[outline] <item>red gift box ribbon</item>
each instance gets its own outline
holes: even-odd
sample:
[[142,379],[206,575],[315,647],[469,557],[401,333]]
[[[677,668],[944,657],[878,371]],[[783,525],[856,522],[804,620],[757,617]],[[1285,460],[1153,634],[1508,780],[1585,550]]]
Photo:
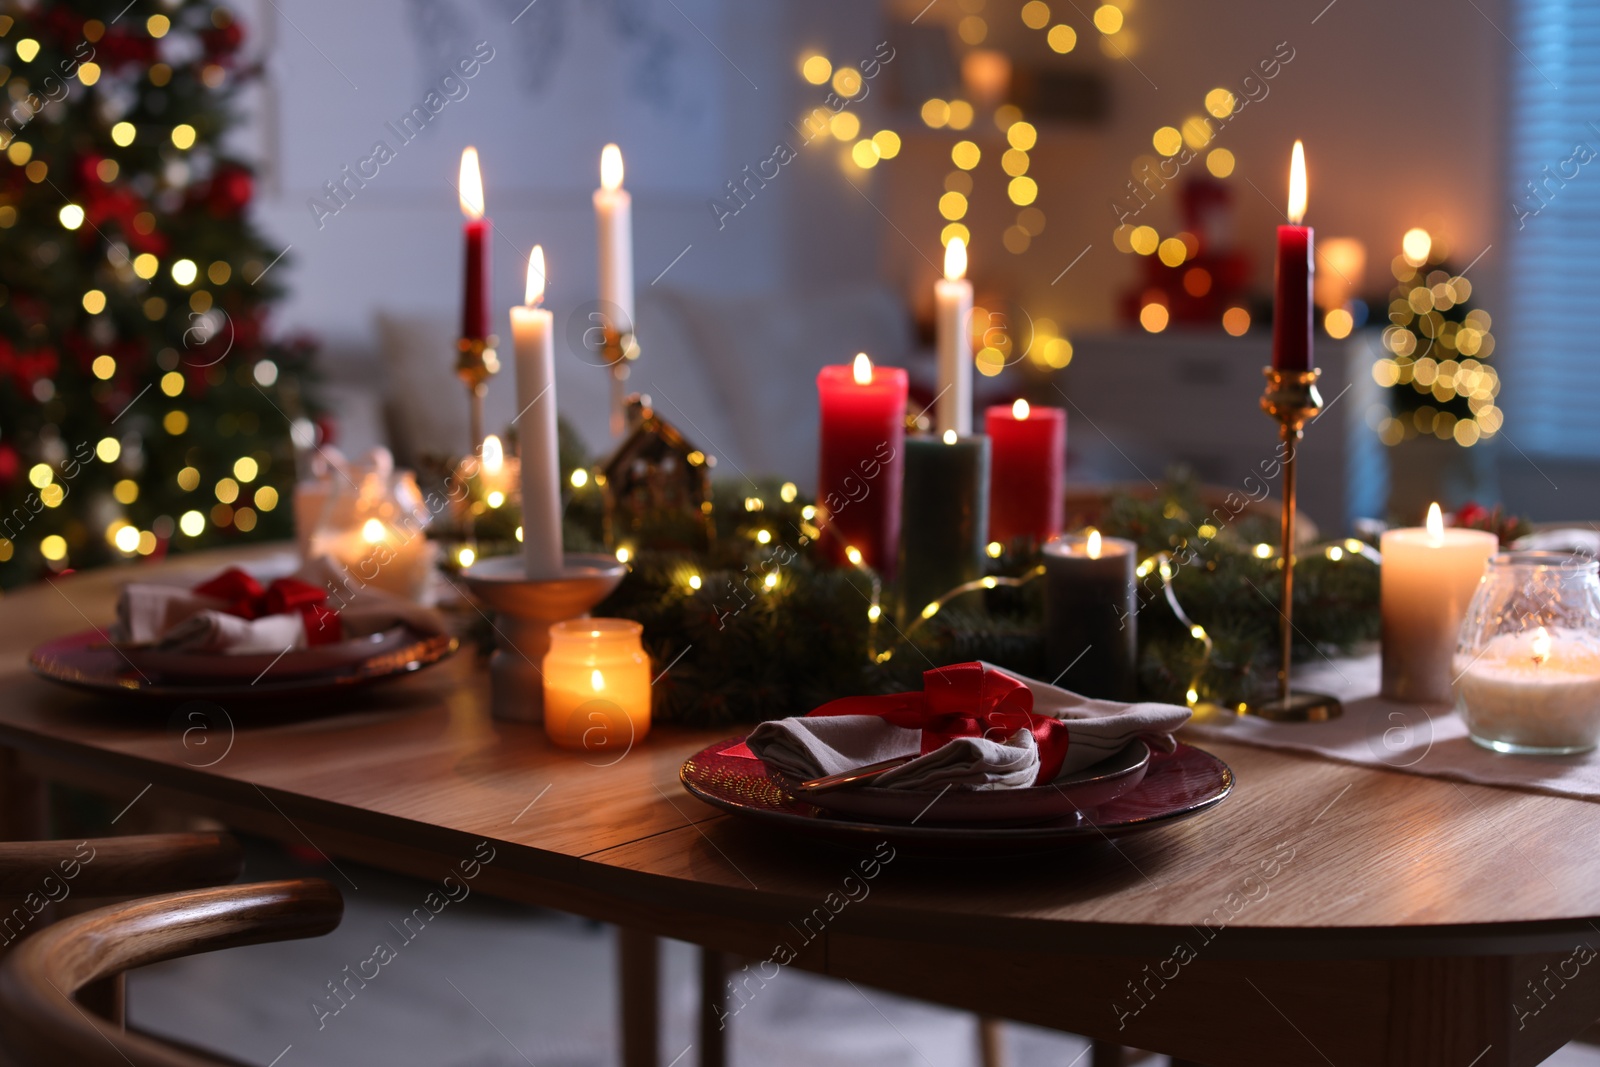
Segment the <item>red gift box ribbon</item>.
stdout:
[[1070,741],[1067,721],[1032,713],[1033,693],[1021,680],[975,661],[925,671],[923,690],[876,696],[849,696],[832,701],[809,712],[810,716],[875,715],[903,728],[922,730],[920,754],[927,755],[957,737],[983,737],[1001,742],[1023,728],[1031,731],[1037,743],[1041,763],[1034,783],[1051,782],[1060,772]]
[[218,576],[193,588],[194,593],[226,602],[219,610],[231,615],[249,620],[277,614],[299,614],[304,626],[308,647],[342,641],[342,626],[338,615],[327,607],[325,591],[307,582],[291,577],[279,578],[264,587],[253,577],[239,568],[229,568]]

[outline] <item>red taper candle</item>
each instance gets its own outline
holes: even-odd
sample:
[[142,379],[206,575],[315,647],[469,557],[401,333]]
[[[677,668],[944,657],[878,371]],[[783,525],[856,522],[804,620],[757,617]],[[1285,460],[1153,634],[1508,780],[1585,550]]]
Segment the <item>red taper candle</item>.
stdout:
[[1273,368],[1282,371],[1306,371],[1312,368],[1314,241],[1313,229],[1300,224],[1307,206],[1307,186],[1303,144],[1296,140],[1292,154],[1288,216],[1291,224],[1278,226],[1273,346]]
[[875,367],[863,352],[850,366],[825,366],[817,378],[821,412],[821,431],[817,497],[823,549],[832,559],[864,563],[892,581],[898,560],[904,467],[904,440],[908,377],[904,368]]
[[489,302],[488,221],[485,217],[485,200],[477,151],[469,146],[462,153],[458,187],[461,207],[466,219],[464,225],[465,251],[461,338],[477,340],[487,337],[489,332]]
[[989,541],[1007,544],[1019,538],[1041,543],[1061,533],[1064,523],[1064,468],[1066,452],[1066,412],[1057,407],[1032,407],[1023,399],[1010,406],[996,406],[986,409],[985,432],[991,439]]

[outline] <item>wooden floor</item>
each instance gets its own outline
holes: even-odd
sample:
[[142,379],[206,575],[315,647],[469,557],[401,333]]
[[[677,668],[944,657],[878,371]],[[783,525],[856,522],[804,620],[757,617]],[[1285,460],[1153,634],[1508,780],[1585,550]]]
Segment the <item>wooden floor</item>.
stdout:
[[[357,888],[346,892],[347,915],[340,929],[325,939],[235,950],[147,969],[130,980],[131,1018],[141,1028],[178,1035],[264,1067],[354,1067],[423,1064],[444,1067],[608,1067],[616,1063],[613,935],[611,928],[475,896],[448,905],[409,941],[397,929],[433,886],[340,862]],[[968,1015],[788,970],[762,988],[751,984],[748,1002],[730,1021],[735,1067],[869,1064],[890,1067],[971,1067],[976,1063],[977,1027]],[[694,952],[685,944],[668,942],[664,960],[663,1067],[693,1067],[697,978]],[[1013,1067],[1089,1067],[1086,1041],[1030,1027],[1005,1028]],[[251,846],[246,879],[268,878],[328,872],[285,855],[274,845]],[[380,941],[395,947],[397,955],[363,986],[351,977]],[[1600,1067],[1600,1051],[1569,1047],[1547,1062],[1558,1067]],[[328,982],[343,982],[344,1002],[329,993]]]

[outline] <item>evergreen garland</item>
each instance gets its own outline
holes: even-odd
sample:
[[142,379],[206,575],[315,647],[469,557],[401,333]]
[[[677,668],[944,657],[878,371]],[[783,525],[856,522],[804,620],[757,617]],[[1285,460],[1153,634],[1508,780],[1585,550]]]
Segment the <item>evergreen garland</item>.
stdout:
[[[817,530],[805,519],[805,502],[775,482],[715,486],[717,539],[709,553],[662,552],[636,545],[627,578],[595,614],[639,620],[656,673],[655,714],[659,721],[701,726],[748,722],[803,713],[835,697],[918,688],[923,670],[978,658],[1033,677],[1045,676],[1041,580],[962,595],[930,619],[894,620],[892,593],[867,570],[824,563],[815,547]],[[1276,556],[1261,559],[1256,545],[1273,543],[1275,532],[1264,520],[1245,517],[1214,532],[1194,522],[1203,513],[1193,486],[1180,476],[1149,501],[1122,496],[1110,502],[1101,530],[1137,542],[1141,557],[1170,553],[1172,591],[1190,619],[1204,627],[1213,644],[1208,663],[1204,645],[1171,610],[1157,568],[1141,578],[1139,620],[1141,696],[1183,704],[1192,685],[1198,699],[1231,706],[1275,686],[1279,632],[1279,573]],[[1297,561],[1295,611],[1299,657],[1346,651],[1378,636],[1378,565],[1342,544],[1308,553]],[[573,493],[567,512],[569,543],[597,544],[602,511],[600,493]],[[1018,553],[995,559],[992,574],[1023,577],[1038,565],[1038,556]]]

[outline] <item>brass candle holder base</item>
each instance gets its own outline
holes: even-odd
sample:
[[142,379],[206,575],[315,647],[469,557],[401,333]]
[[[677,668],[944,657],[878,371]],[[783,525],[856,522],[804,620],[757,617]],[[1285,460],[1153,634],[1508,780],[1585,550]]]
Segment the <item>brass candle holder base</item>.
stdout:
[[1327,721],[1342,715],[1342,703],[1329,695],[1292,691],[1290,679],[1293,638],[1293,583],[1295,548],[1295,522],[1297,509],[1296,460],[1305,425],[1322,411],[1322,401],[1316,385],[1321,370],[1291,371],[1265,367],[1266,384],[1260,402],[1262,410],[1279,423],[1283,457],[1283,502],[1281,526],[1281,635],[1277,698],[1245,704],[1244,712],[1274,721],[1313,722]]
[[585,616],[619,585],[628,568],[611,556],[592,554],[566,554],[562,576],[548,580],[527,580],[521,553],[483,560],[460,572],[472,595],[493,612],[497,648],[490,658],[491,710],[495,719],[533,723],[544,721],[542,660],[550,647],[550,625]]
[[1262,702],[1246,704],[1244,713],[1271,721],[1286,722],[1323,722],[1342,716],[1342,704],[1338,699],[1328,695],[1302,691],[1291,690],[1287,698],[1279,697]]

